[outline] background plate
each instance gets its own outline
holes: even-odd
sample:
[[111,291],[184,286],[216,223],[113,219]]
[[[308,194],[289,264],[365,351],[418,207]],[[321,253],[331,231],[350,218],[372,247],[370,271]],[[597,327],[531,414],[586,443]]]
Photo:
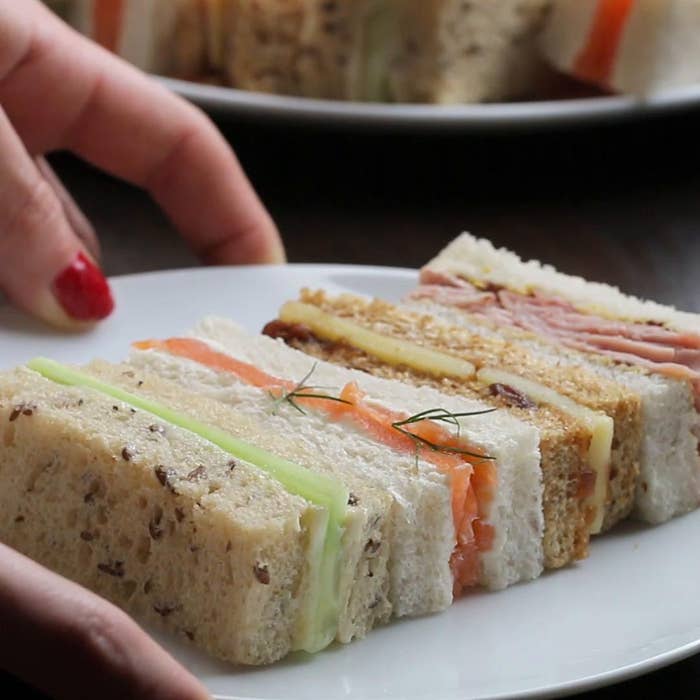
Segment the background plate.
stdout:
[[177,93],[213,112],[251,119],[274,121],[290,121],[351,127],[374,127],[478,130],[564,125],[625,119],[677,111],[700,105],[700,85],[694,85],[660,94],[643,100],[627,96],[593,97],[564,100],[449,106],[359,103],[271,95],[166,78],[158,78],[162,83]]
[[[700,560],[693,544],[700,539],[700,511],[654,529],[630,524],[594,542],[590,558],[581,564],[500,593],[476,593],[456,602],[450,611],[432,617],[398,622],[373,632],[366,640],[330,649],[313,657],[299,655],[267,669],[241,670],[214,661],[164,635],[155,635],[219,697],[264,700],[412,700],[558,696],[615,682],[682,659],[700,649]],[[299,265],[280,268],[231,268],[199,269],[122,277],[112,280],[119,307],[114,317],[86,336],[59,336],[7,307],[0,308],[0,367],[10,367],[39,354],[80,363],[96,356],[117,360],[125,356],[130,340],[181,333],[206,313],[227,314],[255,332],[273,317],[282,302],[294,297],[302,285],[357,292],[398,300],[418,279],[413,271],[370,267]]]

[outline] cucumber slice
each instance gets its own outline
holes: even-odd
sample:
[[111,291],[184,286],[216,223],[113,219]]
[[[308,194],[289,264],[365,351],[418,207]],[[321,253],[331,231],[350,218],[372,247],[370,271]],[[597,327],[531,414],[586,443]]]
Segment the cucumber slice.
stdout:
[[312,532],[307,557],[312,578],[306,614],[300,627],[302,631],[297,647],[311,653],[319,651],[332,642],[336,634],[339,614],[339,576],[341,545],[349,493],[341,483],[324,475],[317,474],[307,469],[239,439],[215,427],[207,425],[157,402],[123,390],[75,369],[46,358],[35,358],[26,365],[48,379],[60,384],[88,388],[149,413],[175,426],[193,433],[232,455],[257,467],[275,479],[290,493],[299,496],[323,509],[323,517],[311,519],[316,533]]

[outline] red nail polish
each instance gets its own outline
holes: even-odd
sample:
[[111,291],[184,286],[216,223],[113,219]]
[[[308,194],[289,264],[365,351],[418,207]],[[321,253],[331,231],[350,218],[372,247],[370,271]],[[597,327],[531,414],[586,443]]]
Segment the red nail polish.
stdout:
[[103,274],[81,251],[69,266],[62,271],[55,279],[53,285],[53,291],[58,301],[69,316],[78,321],[95,321],[103,319],[110,315],[114,307],[114,303],[110,288]]

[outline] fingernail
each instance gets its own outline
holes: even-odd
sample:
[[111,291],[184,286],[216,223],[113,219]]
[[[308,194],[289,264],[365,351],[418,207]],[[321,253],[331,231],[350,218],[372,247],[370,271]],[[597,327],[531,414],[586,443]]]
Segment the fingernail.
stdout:
[[59,273],[55,279],[52,286],[54,294],[65,312],[74,320],[87,322],[101,320],[110,315],[114,308],[114,302],[109,285],[101,271],[84,253],[80,252],[69,266]]

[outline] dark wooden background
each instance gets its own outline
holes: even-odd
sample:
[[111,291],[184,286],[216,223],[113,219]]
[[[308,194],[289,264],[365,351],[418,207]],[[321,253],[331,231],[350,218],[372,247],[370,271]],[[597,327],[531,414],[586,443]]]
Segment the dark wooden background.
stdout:
[[[285,239],[291,261],[364,263],[417,267],[455,235],[465,229],[512,247],[525,256],[553,262],[564,270],[621,285],[625,290],[700,311],[696,270],[700,250],[700,110],[648,121],[550,131],[463,134],[368,132],[253,125],[225,120],[219,122],[277,221]],[[144,195],[62,157],[53,162],[96,225],[104,245],[106,270],[114,274],[197,264]]]
[[[523,255],[551,262],[568,272],[619,285],[627,291],[700,312],[700,281],[697,271],[700,255],[700,111],[690,111],[669,117],[625,123],[529,132],[510,129],[507,133],[402,133],[243,123],[224,118],[219,122],[281,228],[291,261],[332,262],[419,266],[456,234],[466,229],[514,249]],[[198,264],[143,194],[98,173],[62,154],[52,161],[96,226],[103,243],[105,268],[110,275]],[[586,695],[597,700],[617,698],[698,698],[700,686],[700,656],[651,675]],[[679,543],[678,556],[697,556],[698,543]]]

